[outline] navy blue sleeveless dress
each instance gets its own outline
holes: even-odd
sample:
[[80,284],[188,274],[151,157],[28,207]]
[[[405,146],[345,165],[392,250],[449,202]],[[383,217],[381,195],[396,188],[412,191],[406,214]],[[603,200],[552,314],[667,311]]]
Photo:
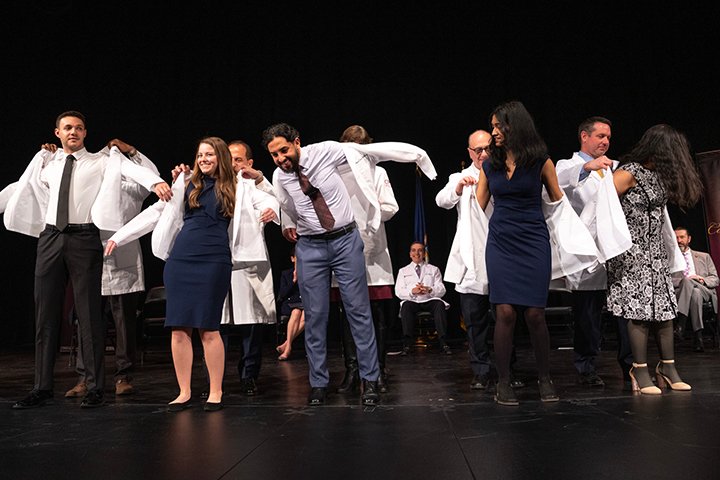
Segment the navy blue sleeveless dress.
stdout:
[[489,222],[489,230],[486,251],[486,262],[489,285],[490,302],[494,304],[508,304],[521,306],[542,308],[546,306],[551,273],[551,255],[548,230],[542,210],[542,185],[541,172],[545,162],[543,158],[527,168],[516,167],[513,176],[508,180],[505,172],[492,169],[489,161],[483,163],[483,169],[488,180],[489,191],[494,201],[494,209]]
[[210,177],[205,177],[203,190],[199,197],[200,208],[191,209],[188,206],[188,196],[194,187],[191,182],[185,192],[185,204],[184,225],[178,234],[165,266],[163,275],[167,298],[165,327],[187,327],[218,331],[221,321],[223,304],[230,287],[232,265],[228,234],[229,218],[222,216],[214,190],[215,180]]

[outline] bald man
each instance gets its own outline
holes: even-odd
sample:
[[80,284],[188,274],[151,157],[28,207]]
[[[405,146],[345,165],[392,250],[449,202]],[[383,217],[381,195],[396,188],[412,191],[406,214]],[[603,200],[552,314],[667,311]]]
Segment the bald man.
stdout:
[[[436,205],[449,210],[456,207],[458,216],[457,228],[445,271],[445,280],[456,284],[455,289],[459,295],[462,316],[467,329],[470,363],[474,376],[470,384],[470,389],[483,390],[487,388],[490,380],[491,368],[490,354],[487,339],[489,327],[488,320],[489,301],[487,276],[484,269],[477,263],[468,265],[460,250],[471,248],[477,242],[484,244],[486,239],[474,226],[481,222],[480,215],[486,215],[472,199],[475,185],[483,162],[489,158],[489,150],[492,138],[489,132],[482,130],[477,130],[469,135],[467,150],[472,163],[460,172],[451,174],[447,184],[436,196]],[[487,216],[493,211],[490,203],[487,210]]]

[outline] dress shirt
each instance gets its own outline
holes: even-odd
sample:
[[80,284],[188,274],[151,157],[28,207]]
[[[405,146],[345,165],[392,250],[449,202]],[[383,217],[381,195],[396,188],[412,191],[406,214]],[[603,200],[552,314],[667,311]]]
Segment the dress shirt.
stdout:
[[692,254],[692,251],[689,249],[682,253],[684,257],[688,267],[685,276],[691,276],[696,274],[696,271]]
[[[68,223],[73,224],[91,223],[91,209],[99,191],[102,182],[106,156],[90,153],[84,148],[72,154],[76,159],[73,169],[69,194],[68,213]],[[59,190],[66,157],[69,155],[62,150],[58,150],[52,158],[42,170],[39,179],[49,187],[49,202],[45,220],[47,224],[55,225],[57,211]]]
[[[326,141],[302,146],[299,163],[303,171],[307,176],[311,184],[321,192],[335,220],[335,228],[339,228],[349,224],[354,221],[354,217],[350,197],[337,169],[341,165],[348,162],[340,143],[332,141]],[[326,230],[322,227],[309,197],[303,193],[300,187],[297,174],[280,171],[277,177],[282,186],[293,200],[297,214],[297,235],[309,235],[326,233]]]
[[[580,172],[578,180],[581,181],[588,177],[592,171],[586,171],[584,168],[584,164],[580,166]],[[576,152],[578,156],[580,156],[586,163],[592,160],[593,160],[593,158],[585,152],[579,151],[580,152]]]

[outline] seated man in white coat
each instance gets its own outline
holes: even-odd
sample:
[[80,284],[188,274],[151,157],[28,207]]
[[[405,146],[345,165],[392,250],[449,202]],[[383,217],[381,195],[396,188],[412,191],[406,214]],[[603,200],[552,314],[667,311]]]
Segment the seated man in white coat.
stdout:
[[414,335],[414,329],[417,312],[432,312],[437,332],[440,351],[445,354],[453,354],[446,342],[447,322],[446,314],[449,304],[442,299],[446,291],[439,268],[435,266],[425,262],[425,245],[421,242],[413,242],[410,247],[410,253],[411,263],[399,270],[395,285],[396,296],[401,300],[401,308],[400,312],[403,334],[403,345],[402,355],[408,355],[411,351],[411,347]]

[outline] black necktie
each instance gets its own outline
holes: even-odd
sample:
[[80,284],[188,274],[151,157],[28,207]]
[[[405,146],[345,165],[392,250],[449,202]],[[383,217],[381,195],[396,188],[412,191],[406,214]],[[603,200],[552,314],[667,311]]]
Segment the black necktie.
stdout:
[[320,191],[310,183],[309,178],[304,174],[298,171],[298,177],[300,186],[303,193],[309,197],[322,227],[329,231],[333,228],[335,221]]
[[416,265],[416,273],[419,279],[421,276],[421,269],[420,265]]
[[61,232],[67,226],[68,222],[69,198],[70,184],[75,157],[72,155],[67,155],[58,194],[58,203],[56,219],[56,226]]

